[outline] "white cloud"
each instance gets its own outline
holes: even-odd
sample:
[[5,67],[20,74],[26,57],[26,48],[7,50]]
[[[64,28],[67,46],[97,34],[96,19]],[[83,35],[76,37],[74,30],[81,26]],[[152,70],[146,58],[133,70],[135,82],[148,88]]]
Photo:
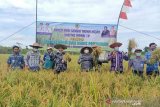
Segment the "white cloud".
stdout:
[[34,8],[33,5],[36,4],[35,0],[0,0],[0,6],[4,8],[12,7],[24,9],[30,9]]
[[129,14],[128,12],[128,18],[129,20],[121,22],[121,24],[122,24],[129,27],[142,31],[148,31],[153,32],[153,31],[157,32],[155,31],[160,31],[158,27],[160,22],[160,20],[158,20],[160,17],[160,9],[159,4],[160,6],[160,1],[158,0],[151,0],[153,1],[147,0],[134,0],[133,5],[132,9],[131,7]]
[[[70,21],[74,22],[78,21],[78,22],[101,23],[112,23],[117,21],[117,16],[118,18],[119,11],[116,10],[120,10],[120,5],[121,5],[120,1],[114,3],[114,6],[112,1],[111,3],[111,0],[100,0],[102,1],[96,0],[80,0],[76,1],[72,0],[61,0],[56,2],[48,3],[46,2],[42,4],[41,5],[39,1],[39,12],[38,12],[40,15],[39,20],[49,20],[54,21],[52,20],[61,21]],[[116,14],[113,14],[114,13]]]
[[[99,23],[117,23],[119,13],[123,0],[38,0],[38,20],[46,21],[61,22],[66,22]],[[35,21],[35,4],[36,0],[0,0],[0,13],[1,11],[0,18],[0,38],[2,38],[10,34],[34,21]],[[159,34],[154,32],[160,32],[159,26],[160,22],[160,9],[159,4],[160,6],[160,0],[132,0],[132,7],[127,15],[128,15],[128,20],[124,21],[120,20],[120,24],[137,30],[149,33],[151,35],[156,35],[156,37],[160,38]],[[153,38],[149,38],[142,35],[126,29],[119,27],[118,40],[124,42],[125,46],[122,48],[126,49],[127,40],[134,37],[138,38],[139,46],[143,47],[144,43],[146,46],[151,41],[157,41]],[[11,38],[7,40],[7,44],[3,43],[2,45],[9,45],[13,42],[20,41],[21,38],[22,40],[21,42],[28,44],[32,42],[34,42],[35,28],[32,26],[14,37],[18,39]],[[136,37],[135,35],[141,35],[140,37]],[[30,40],[23,39],[26,38]],[[130,36],[127,35],[132,35]]]

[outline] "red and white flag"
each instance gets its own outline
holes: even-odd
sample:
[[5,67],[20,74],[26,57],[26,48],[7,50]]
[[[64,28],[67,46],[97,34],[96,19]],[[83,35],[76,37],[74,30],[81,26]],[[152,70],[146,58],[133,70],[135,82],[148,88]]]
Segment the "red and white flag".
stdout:
[[125,0],[124,3],[125,6],[132,7],[131,2],[130,0]]
[[129,7],[124,5],[125,6],[123,6],[121,11],[124,12],[128,13],[130,8]]
[[129,0],[124,0],[123,7],[122,5],[122,10],[121,10],[119,18],[124,19],[128,19],[127,16],[126,12],[127,14],[129,12],[129,8],[132,7],[131,1]]
[[122,19],[128,19],[127,16],[126,12],[122,12],[121,10],[120,17]]

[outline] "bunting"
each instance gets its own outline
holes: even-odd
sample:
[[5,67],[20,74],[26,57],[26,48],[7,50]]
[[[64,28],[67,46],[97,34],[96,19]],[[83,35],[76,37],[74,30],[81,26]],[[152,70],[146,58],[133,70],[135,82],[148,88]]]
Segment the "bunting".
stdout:
[[129,12],[129,8],[132,7],[131,0],[124,0],[124,1],[120,14],[119,18],[123,19],[127,19],[125,20],[129,19],[127,18],[127,14],[125,13]]

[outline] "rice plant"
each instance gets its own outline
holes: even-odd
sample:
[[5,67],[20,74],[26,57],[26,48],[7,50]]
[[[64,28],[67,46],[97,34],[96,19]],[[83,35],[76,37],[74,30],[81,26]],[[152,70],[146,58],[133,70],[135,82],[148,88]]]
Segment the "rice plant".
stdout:
[[[22,71],[16,70],[18,71],[7,71],[7,64],[6,66],[7,55],[0,55],[0,107],[132,107],[133,105],[140,104],[139,106],[144,107],[160,107],[160,77],[155,77],[149,78],[145,76],[143,78],[133,75],[131,71],[127,71],[125,68],[124,74],[117,74],[109,72],[109,64],[103,64],[101,72],[92,71],[88,72],[81,72],[80,67],[77,63],[78,56],[71,55],[72,61],[69,63],[67,71],[59,74],[60,75],[54,74],[52,70],[47,71],[42,69],[40,72],[33,73],[35,72],[30,72],[26,70]],[[133,101],[140,101],[140,103],[136,103]],[[125,67],[127,67],[127,62],[125,62]]]

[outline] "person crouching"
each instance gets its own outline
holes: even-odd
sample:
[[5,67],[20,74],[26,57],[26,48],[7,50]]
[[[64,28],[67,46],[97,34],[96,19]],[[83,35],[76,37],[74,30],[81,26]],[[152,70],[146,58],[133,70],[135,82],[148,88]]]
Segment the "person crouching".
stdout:
[[79,64],[81,65],[81,71],[90,71],[93,67],[93,57],[91,53],[92,53],[93,49],[90,47],[83,47],[80,52],[81,54],[79,58],[78,63]]

